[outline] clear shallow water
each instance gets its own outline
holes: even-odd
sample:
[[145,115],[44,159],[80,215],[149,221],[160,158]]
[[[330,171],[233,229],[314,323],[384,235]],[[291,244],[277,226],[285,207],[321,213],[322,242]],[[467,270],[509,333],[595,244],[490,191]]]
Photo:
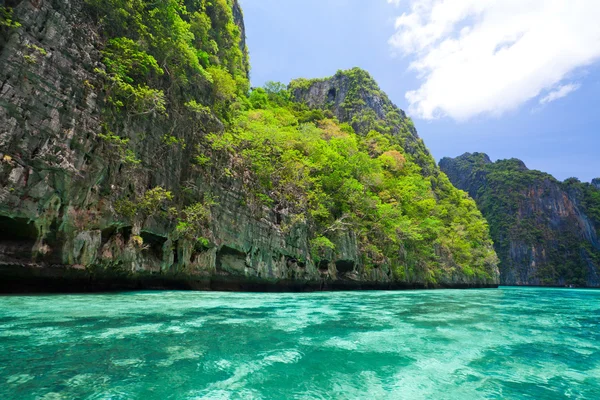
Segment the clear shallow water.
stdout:
[[499,290],[285,294],[259,294],[174,292],[24,297],[0,297],[0,399],[449,399],[600,399],[600,291],[504,288]]

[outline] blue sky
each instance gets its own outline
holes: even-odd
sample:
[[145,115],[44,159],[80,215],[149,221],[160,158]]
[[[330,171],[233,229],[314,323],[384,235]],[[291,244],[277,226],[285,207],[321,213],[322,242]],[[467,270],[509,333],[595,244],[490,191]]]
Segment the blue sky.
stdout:
[[[399,0],[240,0],[244,11],[252,69],[252,84],[258,86],[269,80],[287,82],[298,77],[314,78],[333,75],[337,70],[358,66],[369,71],[392,100],[412,117],[420,134],[436,159],[457,156],[465,152],[486,152],[493,159],[519,157],[531,168],[549,172],[561,180],[574,176],[584,181],[600,176],[600,134],[600,69],[597,61],[600,57],[600,24],[586,24],[586,19],[598,14],[600,2],[596,0],[505,0],[499,8],[493,0]],[[442,10],[454,2],[467,9]]]

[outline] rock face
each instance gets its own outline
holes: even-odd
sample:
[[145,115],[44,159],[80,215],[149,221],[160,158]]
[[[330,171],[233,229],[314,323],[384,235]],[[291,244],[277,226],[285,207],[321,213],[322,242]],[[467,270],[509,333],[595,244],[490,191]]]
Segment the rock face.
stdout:
[[[340,121],[352,123],[356,131],[366,133],[371,126],[368,122],[380,121],[388,119],[388,113],[396,113],[400,125],[394,127],[397,134],[400,129],[402,122],[408,119],[405,113],[394,105],[385,94],[381,92],[367,72],[358,68],[347,71],[340,71],[331,78],[309,80],[299,79],[292,82],[291,87],[296,100],[305,103],[312,108],[329,108]],[[419,139],[415,129],[411,126],[408,133],[415,139]],[[368,120],[367,116],[373,116],[372,121]]]
[[[79,290],[135,288],[178,288],[244,290],[297,290],[426,287],[426,283],[419,280],[396,281],[389,270],[366,270],[354,234],[342,231],[335,241],[335,250],[317,264],[313,261],[306,226],[296,223],[292,229],[282,229],[288,217],[277,210],[251,203],[241,181],[226,176],[228,160],[213,160],[213,170],[198,170],[193,150],[202,144],[207,133],[222,131],[224,126],[216,117],[180,108],[168,107],[168,118],[152,113],[125,116],[117,121],[105,110],[106,98],[98,71],[105,70],[102,53],[106,44],[98,24],[90,15],[83,0],[24,1],[10,2],[19,27],[2,29],[0,40],[0,247],[0,290]],[[159,204],[165,195],[151,188],[164,188],[181,196],[218,199],[210,207],[210,218],[205,228],[206,241],[192,240],[180,234],[176,222],[168,217],[169,210]],[[497,279],[479,280],[450,274],[436,286],[451,287],[496,286]],[[383,119],[389,99],[367,99],[362,110]],[[130,149],[141,161],[126,162],[128,155],[105,129],[109,125],[130,144]],[[407,126],[404,113],[394,107],[404,124],[407,146],[423,146],[412,125]],[[241,9],[235,0],[231,11],[242,33],[240,48],[246,49]],[[126,205],[146,210],[135,218],[124,218]],[[176,131],[182,145],[165,145],[165,135]],[[368,122],[355,120],[356,115],[348,110],[342,117],[366,128]],[[341,104],[344,93],[341,89],[334,97]]]
[[247,76],[249,73],[249,63],[248,50],[246,40],[246,35],[245,24],[243,16],[243,12],[238,0],[235,0],[233,3],[232,10],[234,21],[240,30],[240,39],[239,46],[242,51],[243,55],[243,63],[246,67]]
[[401,138],[403,149],[416,158],[416,162],[423,168],[425,175],[437,175],[439,170],[433,161],[424,143],[420,138],[411,119],[406,116],[405,112],[392,103],[386,94],[382,92],[373,79],[367,72],[358,68],[345,71],[339,71],[332,78],[306,80],[300,79],[293,81],[290,85],[292,95],[297,101],[305,104],[312,108],[327,110],[342,122],[349,123],[357,133],[365,136],[371,131],[382,125],[389,127],[389,133]]
[[468,153],[454,159],[444,158],[439,165],[455,186],[468,192],[477,202],[480,209],[490,224],[491,232],[500,261],[501,285],[538,285],[561,286],[570,285],[596,287],[600,286],[600,244],[597,233],[600,226],[598,210],[600,203],[600,192],[597,180],[590,184],[581,183],[575,179],[559,182],[551,176],[542,172],[529,170],[522,161],[514,159],[493,163],[485,153]]

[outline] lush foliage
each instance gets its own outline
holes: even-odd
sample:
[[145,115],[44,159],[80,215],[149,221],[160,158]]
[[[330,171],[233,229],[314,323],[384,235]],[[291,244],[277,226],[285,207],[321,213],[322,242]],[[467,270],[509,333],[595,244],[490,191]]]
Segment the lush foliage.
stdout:
[[142,0],[86,0],[103,26],[107,41],[103,52],[106,71],[97,71],[106,81],[107,98],[112,105],[134,114],[165,113],[171,108],[177,108],[192,100],[211,107],[222,117],[229,118],[229,107],[236,99],[236,95],[244,95],[248,89],[248,70],[246,49],[240,49],[241,33],[233,18],[232,4],[226,0],[168,0],[149,3]]
[[21,26],[19,22],[15,20],[13,16],[13,9],[5,6],[0,6],[0,29],[8,29],[17,28]]
[[105,146],[108,148],[108,152],[112,158],[121,163],[128,165],[136,165],[142,162],[138,159],[137,159],[134,153],[128,146],[130,139],[121,137],[113,134],[112,132],[108,132],[99,134],[98,137],[103,141]]
[[[434,283],[442,270],[455,268],[468,276],[488,277],[495,260],[486,224],[474,203],[466,194],[455,189],[443,174],[425,177],[414,156],[403,149],[401,137],[373,130],[365,136],[356,134],[352,127],[295,103],[289,102],[290,94],[283,86],[271,83],[266,88],[254,90],[249,98],[253,108],[238,114],[230,130],[209,136],[212,151],[228,153],[235,162],[231,174],[241,177],[251,170],[255,179],[247,183],[255,201],[285,211],[284,229],[297,222],[307,222],[311,228],[313,248],[324,253],[333,249],[336,237],[342,231],[354,231],[360,243],[365,264],[371,266],[390,265],[401,279],[420,277]],[[307,115],[316,115],[318,119],[307,123]]]
[[[396,137],[396,142],[402,146],[404,150],[414,156],[414,160],[423,170],[426,175],[434,174],[438,171],[435,162],[427,150],[422,140],[418,138],[413,122],[405,113],[392,103],[386,94],[379,87],[369,73],[359,68],[354,68],[346,71],[338,71],[334,77],[327,79],[298,79],[291,82],[290,91],[295,98],[301,100],[309,93],[309,88],[327,81],[334,82],[334,87],[330,89],[323,110],[312,110],[313,113],[323,112],[327,113],[333,108],[337,108],[337,115],[340,121],[350,124],[358,134],[364,136],[373,131]],[[308,122],[319,119],[314,118],[300,122]]]
[[124,217],[131,220],[138,219],[144,220],[150,216],[164,214],[162,215],[167,215],[167,206],[173,199],[173,194],[161,187],[155,187],[136,199],[122,199],[114,205],[117,212]]

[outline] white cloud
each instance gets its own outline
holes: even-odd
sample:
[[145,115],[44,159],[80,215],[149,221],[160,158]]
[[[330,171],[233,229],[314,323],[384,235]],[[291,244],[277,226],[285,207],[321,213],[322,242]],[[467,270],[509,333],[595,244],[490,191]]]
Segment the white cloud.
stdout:
[[389,41],[393,47],[415,58],[410,67],[417,72],[422,82],[421,87],[405,94],[410,103],[410,112],[420,118],[431,119],[447,115],[460,121],[482,114],[499,115],[520,105],[561,84],[560,88],[547,95],[541,102],[546,103],[573,92],[579,86],[564,82],[575,69],[591,64],[600,58],[600,0],[411,0],[410,10],[396,19],[396,32]]
[[581,84],[567,84],[559,87],[551,92],[540,100],[540,104],[546,104],[562,98],[575,91],[580,88]]

